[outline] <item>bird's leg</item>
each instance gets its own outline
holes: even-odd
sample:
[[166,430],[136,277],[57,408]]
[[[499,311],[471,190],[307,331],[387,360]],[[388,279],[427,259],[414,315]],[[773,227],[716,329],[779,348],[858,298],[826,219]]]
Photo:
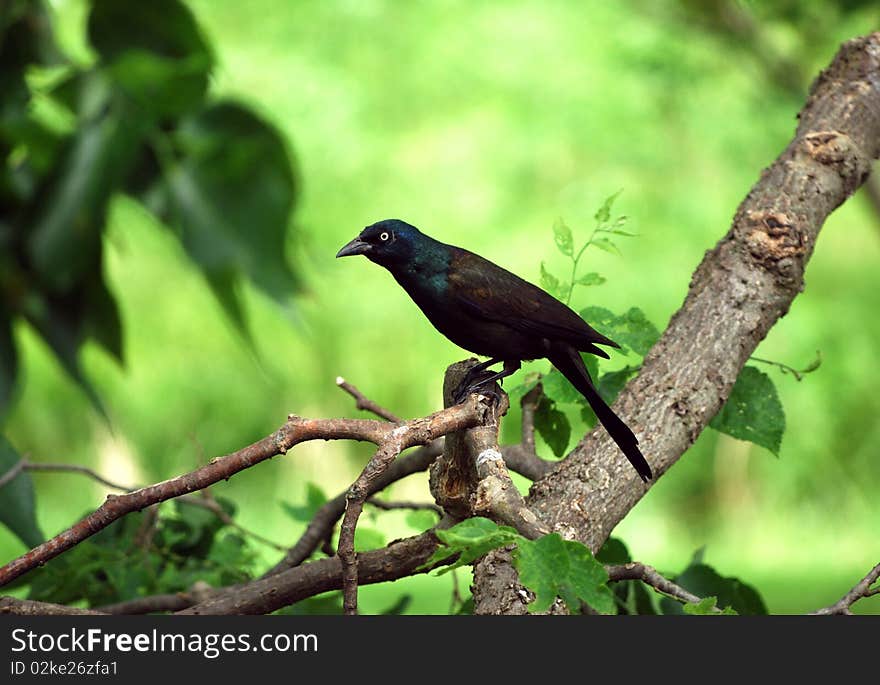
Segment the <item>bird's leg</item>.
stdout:
[[503,361],[498,358],[491,358],[470,368],[452,393],[452,399],[455,404],[461,403],[471,393],[472,389],[476,385],[482,384],[481,375],[486,375],[486,369],[491,366]]
[[[505,360],[494,358],[471,368],[453,394],[453,400],[457,403],[461,402],[472,393],[490,384],[513,374],[521,367],[521,362],[517,360]],[[487,368],[503,361],[505,365],[501,371],[485,375],[484,373]]]

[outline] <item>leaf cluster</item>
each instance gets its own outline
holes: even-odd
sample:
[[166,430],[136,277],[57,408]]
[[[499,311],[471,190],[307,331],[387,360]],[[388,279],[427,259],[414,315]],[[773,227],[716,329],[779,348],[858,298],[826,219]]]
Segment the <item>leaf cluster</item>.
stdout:
[[581,542],[564,539],[556,532],[534,540],[527,539],[511,528],[481,517],[474,517],[461,522],[450,528],[435,532],[442,544],[423,568],[446,564],[435,572],[440,575],[474,562],[494,549],[509,547],[520,581],[534,596],[528,607],[530,612],[547,612],[559,597],[570,613],[634,614],[766,614],[767,610],[759,593],[752,587],[736,578],[724,577],[704,562],[699,550],[686,569],[670,578],[677,584],[703,600],[698,603],[688,604],[664,595],[640,580],[627,580],[611,584],[604,564],[617,565],[633,561],[624,542],[611,537],[595,557]]
[[[247,581],[254,576],[257,557],[251,543],[236,530],[223,522],[210,510],[177,501],[127,515],[65,553],[24,575],[8,587],[28,585],[28,599],[63,604],[82,604],[88,607],[95,607],[145,596],[189,591],[196,582],[218,587]],[[235,514],[234,503],[218,497],[217,501],[230,517]]]
[[284,254],[287,228],[298,190],[290,152],[280,132],[249,108],[234,101],[215,101],[208,95],[214,53],[187,6],[179,0],[121,3],[114,0],[91,0],[86,29],[95,60],[85,65],[70,60],[57,48],[50,14],[41,2],[13,0],[0,15],[0,83],[4,95],[0,114],[0,292],[0,416],[9,408],[19,375],[19,355],[12,329],[19,320],[31,326],[100,410],[99,397],[82,372],[77,353],[91,339],[121,363],[124,356],[123,322],[103,270],[104,237],[112,198],[121,193],[137,201],[173,232],[235,323],[244,324],[237,288],[245,277],[283,304],[298,285]]

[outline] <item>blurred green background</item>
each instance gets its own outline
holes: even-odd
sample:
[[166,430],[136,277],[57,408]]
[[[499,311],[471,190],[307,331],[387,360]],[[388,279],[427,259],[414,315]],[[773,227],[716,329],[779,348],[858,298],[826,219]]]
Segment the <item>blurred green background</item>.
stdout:
[[[622,256],[588,251],[587,267],[609,278],[603,286],[575,291],[575,308],[598,304],[618,312],[637,305],[662,329],[683,300],[693,268],[727,229],[737,205],[791,137],[811,78],[831,59],[841,41],[876,29],[878,11],[860,3],[773,3],[575,2],[465,2],[194,0],[187,2],[217,53],[211,91],[243,100],[285,133],[294,154],[302,190],[289,241],[289,256],[306,289],[295,298],[293,319],[251,285],[243,290],[253,349],[226,316],[178,244],[139,204],[123,196],[114,199],[104,249],[105,274],[122,311],[126,363],[123,368],[94,344],[83,350],[83,367],[108,407],[110,430],[38,337],[24,324],[14,331],[22,350],[22,389],[3,431],[30,459],[89,465],[118,482],[145,483],[169,478],[262,437],[280,425],[288,412],[309,416],[356,416],[352,400],[333,385],[339,374],[403,417],[437,410],[444,367],[466,355],[435,332],[386,272],[364,260],[335,261],[335,251],[366,225],[382,218],[403,218],[442,240],[467,247],[537,283],[541,260],[551,269],[564,265],[553,244],[551,225],[561,215],[583,241],[592,229],[592,215],[608,194],[624,189],[616,205],[639,237],[621,242]],[[876,390],[876,349],[880,334],[880,217],[861,194],[836,211],[823,230],[806,275],[807,288],[755,353],[800,368],[822,351],[822,367],[799,382],[767,367],[779,390],[788,424],[779,456],[708,430],[615,531],[637,559],[666,570],[682,570],[698,547],[721,574],[741,576],[762,592],[771,612],[804,612],[835,601],[876,563],[880,554],[880,395]],[[333,442],[307,444],[213,488],[239,505],[239,522],[282,544],[294,541],[299,532],[279,503],[302,503],[310,481],[332,496],[348,485],[370,454],[369,446]],[[40,525],[51,536],[103,501],[103,489],[78,475],[35,475]],[[402,592],[412,593],[411,613],[445,612],[449,607],[450,576],[361,589],[364,612],[384,609]],[[52,7],[64,50],[84,64],[92,57],[84,36],[86,2],[53,0]],[[381,513],[364,521],[388,540],[413,533],[400,513]],[[427,477],[421,474],[395,485],[389,498],[428,500]],[[710,5],[737,7],[756,21],[744,30],[705,9]],[[0,528],[0,559],[24,552],[17,538]],[[776,67],[794,64],[800,73],[787,81]],[[504,434],[516,441],[516,412],[512,412]],[[880,612],[876,599],[859,610]],[[260,547],[267,564],[278,554]]]

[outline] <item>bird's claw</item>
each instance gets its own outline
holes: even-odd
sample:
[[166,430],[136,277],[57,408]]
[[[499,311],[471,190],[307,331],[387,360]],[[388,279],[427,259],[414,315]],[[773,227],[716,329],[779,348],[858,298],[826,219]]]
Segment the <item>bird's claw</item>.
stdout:
[[491,382],[487,384],[486,379],[494,374],[490,372],[484,371],[475,378],[466,377],[452,393],[452,400],[455,405],[460,404],[466,400],[472,394],[477,393],[490,396],[497,401],[497,397],[498,393],[494,390],[495,383]]

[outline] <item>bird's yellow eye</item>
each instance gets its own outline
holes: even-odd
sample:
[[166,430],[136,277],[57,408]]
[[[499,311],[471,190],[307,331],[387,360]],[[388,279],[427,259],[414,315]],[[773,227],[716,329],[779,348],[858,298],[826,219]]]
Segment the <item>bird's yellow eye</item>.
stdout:
[[388,232],[382,232],[379,237],[380,237],[380,240],[385,241],[387,241],[390,237]]

